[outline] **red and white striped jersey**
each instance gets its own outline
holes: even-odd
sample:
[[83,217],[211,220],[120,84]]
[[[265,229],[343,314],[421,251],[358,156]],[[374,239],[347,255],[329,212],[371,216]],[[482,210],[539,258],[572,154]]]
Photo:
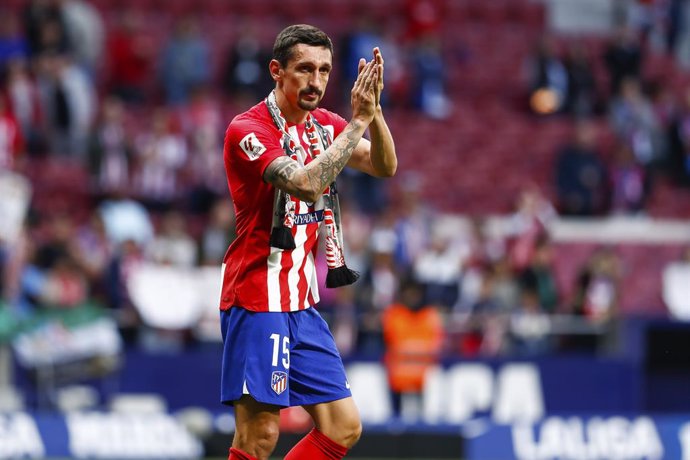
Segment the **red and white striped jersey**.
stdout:
[[[232,196],[236,214],[237,236],[224,257],[220,309],[225,310],[237,306],[253,311],[286,312],[306,309],[319,301],[315,262],[319,227],[323,217],[322,199],[312,204],[292,198],[295,205],[295,224],[292,228],[296,249],[284,250],[270,247],[269,241],[272,224],[275,188],[263,180],[263,172],[271,162],[285,153],[281,144],[281,131],[276,127],[264,101],[234,118],[226,131],[224,147],[224,160],[230,192]],[[335,139],[348,123],[341,117],[324,109],[316,109],[311,114]],[[288,130],[294,139],[299,139],[303,147],[301,161],[306,164],[312,160],[308,153],[309,142],[303,125],[288,125]]]

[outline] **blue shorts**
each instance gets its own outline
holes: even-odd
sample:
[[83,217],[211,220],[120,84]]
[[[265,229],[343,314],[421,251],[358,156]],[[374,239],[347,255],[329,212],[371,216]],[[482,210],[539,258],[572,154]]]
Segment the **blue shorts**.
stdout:
[[293,312],[254,312],[243,308],[235,307],[221,313],[221,324],[224,347],[221,382],[221,403],[231,404],[245,394],[260,402],[284,407],[314,404],[342,399],[351,396],[342,361],[326,322],[314,308]]

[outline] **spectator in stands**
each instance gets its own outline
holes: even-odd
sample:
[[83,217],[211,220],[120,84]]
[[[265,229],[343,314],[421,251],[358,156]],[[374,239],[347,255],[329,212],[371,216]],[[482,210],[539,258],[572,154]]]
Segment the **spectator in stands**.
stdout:
[[622,25],[616,30],[612,40],[607,46],[603,57],[609,77],[610,85],[610,95],[615,97],[619,94],[623,81],[628,78],[639,79],[642,63],[642,51],[638,36],[633,28],[626,25]]
[[503,311],[508,311],[515,308],[519,304],[520,298],[520,286],[515,272],[507,256],[497,260],[490,265],[492,282],[491,280],[492,297],[496,299],[500,305]]
[[29,311],[46,307],[72,307],[84,302],[88,292],[85,275],[73,257],[73,243],[76,230],[74,220],[69,214],[56,214],[47,218],[40,224],[45,235],[41,239],[34,242],[21,277],[20,308]]
[[688,15],[690,12],[690,4],[685,0],[671,0],[673,6],[670,14],[675,13],[675,15],[670,19],[676,23],[668,30],[673,34],[669,35],[670,41],[674,46],[674,54],[676,61],[683,70],[687,70],[690,66],[690,56],[688,52],[690,48],[690,27],[688,27]]
[[113,191],[124,190],[131,186],[130,179],[133,152],[132,143],[124,123],[125,111],[122,101],[115,96],[110,96],[103,99],[100,116],[91,132],[89,143],[88,160],[88,165],[91,176],[95,194],[102,194],[106,195]]
[[134,186],[136,193],[149,207],[164,210],[170,207],[179,196],[181,191],[177,188],[179,170],[184,165],[188,155],[186,142],[183,136],[174,130],[168,111],[164,108],[158,108],[152,115],[151,132],[144,132],[135,139],[135,153],[137,164],[134,176]]
[[125,9],[118,17],[118,23],[108,37],[107,50],[107,82],[110,90],[121,98],[127,103],[139,104],[148,99],[151,94],[147,94],[148,84],[151,74],[155,51],[154,43],[145,33],[140,13],[135,9]]
[[[456,314],[450,317],[452,323],[448,326],[457,328],[461,331],[456,346],[460,354],[467,357],[480,356],[496,356],[506,351],[508,334],[508,326],[507,315],[517,302],[517,286],[512,276],[505,280],[498,264],[490,263],[479,267],[475,270],[477,287],[476,292],[472,296],[468,296],[465,301],[469,302],[469,308],[465,308],[463,314]],[[515,292],[510,295],[511,299],[506,302],[505,295],[505,287]]]
[[666,30],[665,28],[666,36],[666,51],[673,56],[678,48],[679,40],[686,28],[687,22],[685,19],[685,8],[687,3],[686,0],[669,0],[666,4]]
[[81,268],[89,283],[91,296],[105,303],[107,288],[107,270],[114,256],[114,246],[108,237],[103,219],[97,210],[93,210],[87,222],[79,226],[73,239],[71,252],[74,259]]
[[536,113],[541,114],[559,113],[567,109],[567,100],[570,90],[570,86],[568,71],[563,60],[559,55],[554,37],[548,34],[544,34],[540,38],[528,59],[527,66],[531,109]]
[[410,40],[415,40],[429,34],[435,35],[439,34],[443,26],[443,9],[441,3],[433,0],[405,0],[403,3],[406,30],[405,35]]
[[441,119],[447,118],[451,113],[452,108],[447,92],[447,69],[441,37],[442,21],[442,11],[441,4],[432,0],[406,0],[403,5],[405,16],[405,34],[406,52],[409,57],[409,66],[411,73],[412,105],[430,118]]
[[671,176],[678,185],[690,186],[690,91],[686,91],[684,95],[682,107],[670,125],[668,166]]
[[189,197],[189,210],[194,213],[206,214],[217,198],[226,196],[228,192],[222,157],[216,153],[222,149],[223,130],[221,126],[221,115],[220,108],[215,100],[211,97],[210,90],[204,87],[197,87],[192,92],[189,104],[182,107],[180,113],[182,129],[187,141],[189,154],[187,160],[187,166],[182,170],[184,174],[183,183]]
[[515,309],[510,312],[510,351],[520,356],[533,356],[548,353],[552,348],[549,319],[544,308],[541,304],[538,290],[530,284],[523,284],[521,288],[520,300]]
[[[342,82],[349,82],[356,78],[359,58],[367,55],[374,46],[380,46],[382,39],[380,25],[371,14],[364,13],[357,16],[356,21],[353,25],[352,29],[347,31],[343,39],[342,51],[340,55],[340,67],[343,73],[342,78]],[[349,93],[349,88],[344,87],[342,91],[346,94]],[[347,99],[342,102],[349,102],[349,94]],[[387,59],[388,60],[388,53],[386,53]],[[386,64],[388,69],[388,61]]]
[[425,304],[448,309],[457,302],[459,295],[459,285],[462,273],[463,264],[466,254],[463,254],[457,242],[448,235],[442,234],[437,230],[431,238],[430,244],[419,256],[415,261],[413,266],[414,278],[422,287],[424,291],[423,300]]
[[358,296],[357,301],[359,307],[358,316],[359,320],[358,349],[365,353],[378,353],[381,349],[382,344],[381,327],[381,315],[383,310],[394,301],[400,285],[399,274],[394,259],[394,250],[396,242],[396,236],[389,223],[381,222],[374,225],[370,240],[370,257],[366,268],[359,282]]
[[346,195],[350,195],[355,203],[358,211],[366,215],[371,216],[375,215],[383,211],[384,207],[388,204],[388,197],[386,193],[386,189],[377,179],[356,170],[345,169],[342,174],[341,187]]
[[22,58],[13,58],[7,63],[6,84],[7,103],[19,126],[21,134],[25,141],[27,153],[34,154],[45,150],[45,141],[42,126],[41,101],[37,84],[33,77],[29,74],[28,61]]
[[198,249],[195,241],[188,231],[184,217],[179,211],[171,210],[163,214],[161,223],[159,228],[151,242],[145,247],[145,254],[148,259],[157,264],[166,265],[183,268],[191,268],[196,264],[198,257],[197,253]]
[[542,237],[537,242],[535,248],[534,253],[529,264],[519,275],[518,280],[523,293],[523,301],[525,294],[529,296],[535,296],[537,299],[527,299],[536,301],[542,311],[549,314],[556,313],[559,306],[559,294],[553,264],[554,250],[550,240],[546,237]]
[[64,18],[62,10],[60,6],[59,0],[30,0],[23,9],[23,19],[25,35],[28,41],[30,56],[37,57],[46,52],[53,53],[66,53],[71,51]]
[[[386,56],[386,72],[385,76],[386,94],[383,94],[381,103],[385,106],[402,107],[409,107],[410,81],[409,68],[404,58],[397,27],[389,21],[383,23],[370,12],[364,12],[356,17],[356,22],[343,38],[340,68],[344,70],[343,82],[348,81],[356,77],[357,64],[360,57],[365,56],[375,43]],[[343,88],[343,96],[349,97],[349,88]],[[413,36],[418,35],[414,31]],[[350,102],[344,100],[340,102]]]
[[604,334],[596,344],[592,344],[589,338],[583,336],[580,345],[589,348],[593,346],[598,347],[611,338],[616,322],[619,308],[621,268],[619,259],[613,248],[603,247],[594,251],[580,271],[577,277],[574,298],[572,306],[572,312],[583,317],[593,326],[600,329]]
[[208,136],[213,140],[214,144],[211,148],[222,148],[216,144],[223,139],[224,135],[223,121],[221,111],[218,102],[213,96],[212,89],[206,86],[197,86],[190,91],[189,102],[180,108],[178,112],[182,131],[192,144],[195,142],[195,137],[199,132],[204,130],[208,131]]
[[112,191],[106,199],[98,206],[97,211],[103,222],[108,241],[112,248],[112,253],[105,273],[106,277],[105,288],[106,305],[113,310],[123,337],[127,342],[132,342],[138,339],[138,331],[141,325],[141,320],[130,298],[126,287],[131,275],[145,260],[144,248],[154,239],[154,228],[149,211],[139,202],[132,199],[130,195],[130,189]]
[[[339,56],[341,61],[338,66],[343,72],[341,80],[343,84],[356,77],[357,65],[360,57],[366,55],[375,42],[386,56],[386,72],[384,77],[386,82],[386,92],[382,96],[381,106],[387,106],[391,96],[400,98],[400,105],[406,105],[410,93],[390,90],[399,88],[399,84],[390,81],[400,77],[399,53],[395,44],[383,38],[379,25],[369,12],[357,16],[357,20],[352,29],[343,37],[342,52]],[[357,203],[358,210],[368,215],[374,215],[382,211],[387,203],[385,188],[381,181],[366,174],[351,168],[346,168],[342,174],[341,188],[343,193],[351,195],[351,199]],[[337,103],[349,104],[349,88],[341,88],[341,99]]]
[[200,85],[204,85],[209,83],[211,75],[210,51],[209,46],[205,39],[201,36],[197,22],[191,17],[184,17],[179,19],[175,26],[172,36],[163,50],[160,60],[159,76],[165,90],[167,102],[172,105],[177,105],[187,102],[191,90]]
[[12,170],[16,168],[24,152],[24,143],[21,130],[14,116],[9,109],[5,99],[0,94],[0,170]]
[[89,286],[86,275],[80,266],[70,253],[59,253],[46,274],[46,281],[39,298],[39,306],[44,307],[60,309],[68,309],[77,307],[85,304],[89,297]]
[[348,256],[348,266],[354,270],[363,273],[367,269],[369,258],[370,242],[372,226],[372,221],[369,217],[351,208],[349,211],[344,213],[342,217],[343,233],[347,236],[344,241]]
[[510,340],[509,328],[510,324],[510,313],[519,310],[521,290],[520,286],[507,257],[502,257],[493,261],[489,261],[472,272],[477,285],[473,294],[462,300],[468,302],[469,308],[460,311],[456,310],[451,319],[462,332],[457,343],[459,350],[463,356],[496,356],[509,352]]
[[74,60],[90,77],[95,78],[103,53],[105,37],[105,28],[99,11],[89,2],[81,0],[59,0],[66,34]]
[[27,235],[21,241],[16,259],[20,263],[14,268],[17,272],[17,276],[13,286],[9,282],[6,290],[12,291],[6,295],[7,297],[21,315],[26,316],[32,313],[37,307],[39,298],[42,290],[45,284],[45,274],[50,262],[39,256],[37,242],[32,240],[30,236],[31,231],[27,228]]
[[673,86],[668,84],[663,78],[652,81],[649,86],[649,97],[659,128],[659,140],[658,144],[659,152],[659,157],[654,164],[655,173],[658,172],[668,177],[673,175],[673,170],[671,166],[672,156],[671,152],[673,139],[673,131],[683,104],[682,98]]
[[262,43],[261,39],[256,30],[260,25],[252,23],[245,23],[239,32],[237,38],[229,49],[227,53],[222,83],[225,91],[233,100],[238,107],[245,108],[253,105],[254,101],[265,98],[272,88],[272,80],[267,77],[264,67],[266,62],[270,61],[273,52],[266,43]]
[[557,212],[552,204],[544,195],[538,185],[532,183],[523,187],[520,192],[515,206],[515,210],[510,219],[510,224],[505,233],[508,246],[508,256],[514,270],[520,271],[530,264],[539,241],[548,235],[548,226],[557,216]]
[[665,158],[665,141],[663,129],[659,119],[649,98],[643,93],[640,81],[633,78],[626,78],[621,83],[619,95],[613,99],[610,105],[610,117],[612,128],[617,135],[631,146],[638,163],[647,168],[654,168]]
[[119,328],[124,340],[131,343],[138,340],[142,322],[131,300],[127,287],[131,275],[145,260],[142,245],[131,239],[126,239],[116,247],[114,254],[107,271],[107,306],[113,310],[118,323]]
[[421,197],[422,178],[417,174],[409,173],[400,184],[397,194],[396,212],[393,216],[394,220],[393,227],[395,235],[395,261],[403,271],[411,270],[414,263],[428,245],[431,232],[431,227],[435,217],[434,211],[428,202]]
[[16,59],[26,59],[28,56],[28,45],[24,37],[21,32],[16,16],[7,12],[3,12],[0,18],[0,72],[6,69],[9,61]]
[[413,105],[429,117],[435,119],[444,119],[450,116],[452,108],[447,92],[447,71],[440,36],[433,34],[427,34],[421,36],[410,44],[409,54],[411,59],[412,77]]
[[[468,246],[468,260],[467,265],[474,266],[487,265],[505,256],[506,252],[506,245],[505,236],[491,231],[489,224],[489,220],[479,216],[471,216],[463,236],[466,240],[465,244]],[[553,206],[547,201],[549,208],[555,213]]]
[[[319,311],[331,328],[336,345],[341,355],[347,356],[357,352],[357,339],[359,332],[357,313],[359,309],[356,300],[356,288],[351,285],[342,288],[333,290],[333,298],[327,302],[320,301]],[[348,254],[348,265],[350,259]]]
[[220,266],[229,245],[236,237],[235,216],[233,207],[229,200],[225,199],[218,199],[212,204],[210,212],[208,222],[205,226],[201,235],[199,248],[200,264],[204,266]]
[[394,262],[393,247],[387,243],[381,241],[377,241],[380,237],[372,238],[371,257],[367,272],[364,273],[362,290],[366,297],[366,304],[371,306],[375,310],[381,311],[394,300],[399,284],[399,274]]
[[611,212],[618,214],[637,214],[644,211],[649,192],[649,175],[645,169],[637,162],[630,146],[624,142],[619,142],[615,149],[613,161],[610,168],[611,194]]
[[559,212],[564,215],[577,216],[590,216],[604,214],[608,208],[607,200],[609,196],[607,180],[608,176],[607,169],[597,149],[597,143],[595,127],[589,121],[581,121],[576,124],[574,139],[562,147],[558,153],[555,168],[556,187]]
[[80,163],[85,163],[89,133],[97,110],[97,102],[94,84],[88,77],[67,55],[55,54],[42,54],[39,64],[39,77],[38,82],[47,129],[51,153],[69,158]]
[[665,266],[662,273],[663,299],[672,317],[678,320],[687,321],[690,319],[690,246],[684,249],[678,260],[672,261]]
[[660,17],[661,9],[659,6],[660,2],[653,0],[637,0],[627,3],[627,9],[626,13],[627,25],[638,35],[642,46],[652,45],[657,32],[657,28]]
[[115,189],[100,204],[97,209],[104,223],[106,233],[110,242],[116,250],[128,242],[133,242],[134,245],[143,247],[151,241],[154,235],[154,230],[149,210],[140,203],[132,198],[130,189]]
[[412,279],[406,279],[401,285],[400,292],[396,302],[391,304],[385,309],[382,320],[384,340],[386,348],[384,358],[391,390],[394,396],[394,405],[397,411],[401,411],[401,398],[411,395],[419,397],[423,386],[424,376],[427,369],[439,362],[444,343],[445,334],[443,318],[438,309],[424,303],[423,288]]
[[485,299],[490,298],[489,303],[494,303],[493,293],[487,286],[492,284],[484,278],[490,276],[492,264],[506,255],[506,243],[505,238],[488,234],[486,222],[482,218],[472,217],[460,238],[462,242],[466,256],[463,266],[463,271],[460,283],[460,297],[453,308],[455,314],[463,315],[472,312],[477,304],[484,303]]
[[598,90],[593,70],[593,63],[586,47],[585,44],[579,41],[575,41],[569,44],[564,62],[568,77],[568,92],[566,98],[565,108],[567,112],[578,118],[593,116],[599,109],[599,100]]

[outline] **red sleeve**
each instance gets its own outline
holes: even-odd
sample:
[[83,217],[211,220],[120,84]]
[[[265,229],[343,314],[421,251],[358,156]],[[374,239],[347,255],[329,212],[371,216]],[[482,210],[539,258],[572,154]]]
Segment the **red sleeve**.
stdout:
[[255,177],[262,178],[265,169],[271,162],[285,153],[280,144],[280,137],[277,129],[262,123],[251,120],[234,120],[229,126],[226,134],[225,151],[226,166],[230,174],[231,170],[242,177]]

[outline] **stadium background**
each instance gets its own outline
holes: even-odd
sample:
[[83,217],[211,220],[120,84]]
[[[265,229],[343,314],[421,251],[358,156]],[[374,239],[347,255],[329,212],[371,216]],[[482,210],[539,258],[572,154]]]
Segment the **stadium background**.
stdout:
[[[265,95],[270,88],[264,66],[275,34],[290,22],[307,22],[323,28],[336,42],[335,68],[324,105],[346,115],[355,59],[380,44],[386,60],[386,116],[396,141],[400,165],[397,177],[384,183],[346,172],[341,179],[349,263],[364,275],[355,287],[324,293],[320,309],[330,323],[344,358],[366,428],[353,457],[506,459],[511,458],[690,458],[690,330],[687,326],[690,278],[690,207],[688,147],[689,34],[685,26],[687,2],[680,0],[251,0],[97,0],[4,0],[0,5],[0,61],[3,99],[0,108],[0,458],[183,458],[225,455],[233,430],[232,415],[217,403],[220,356],[216,303],[218,267],[234,226],[221,160],[222,135],[229,120]],[[309,428],[303,411],[284,411],[280,452]]]

